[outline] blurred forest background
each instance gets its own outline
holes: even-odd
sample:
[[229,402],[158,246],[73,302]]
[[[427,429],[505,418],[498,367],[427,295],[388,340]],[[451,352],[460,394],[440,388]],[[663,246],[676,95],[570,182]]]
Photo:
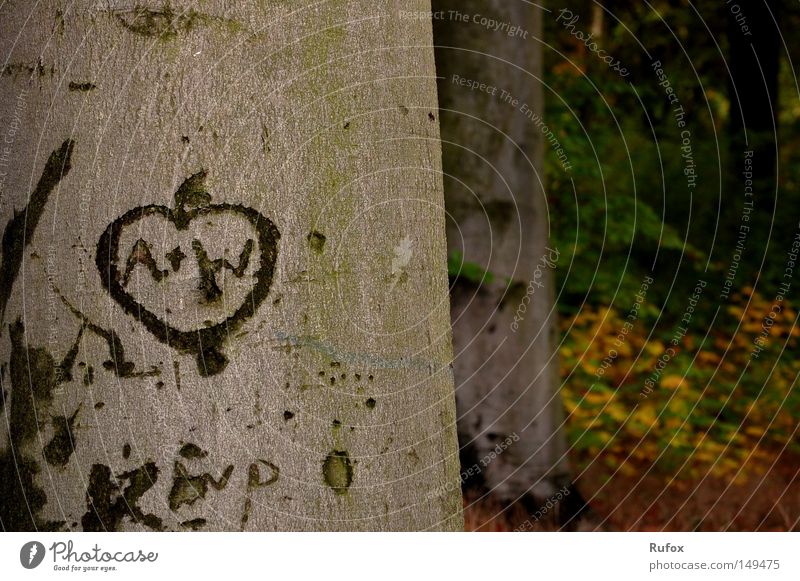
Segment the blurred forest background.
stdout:
[[[570,458],[578,488],[604,526],[624,530],[796,530],[800,516],[800,442],[797,435],[800,408],[797,307],[796,237],[800,218],[800,105],[796,67],[800,59],[800,44],[792,32],[800,25],[800,3],[788,1],[746,2],[665,0],[596,2],[588,0],[559,5],[548,1],[544,22],[545,121],[562,146],[569,163],[545,142],[545,186],[553,247],[561,253],[555,282],[560,332],[560,372]],[[465,264],[455,255],[450,275],[482,281],[493,276],[477,264]],[[592,32],[593,40],[627,69],[624,76],[593,52],[575,31]],[[497,519],[483,519],[468,509],[468,524],[486,530],[505,528]]]

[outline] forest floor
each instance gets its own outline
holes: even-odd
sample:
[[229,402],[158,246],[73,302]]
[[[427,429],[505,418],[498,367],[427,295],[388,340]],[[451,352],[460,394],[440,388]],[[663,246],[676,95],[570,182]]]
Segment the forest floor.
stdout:
[[[623,474],[608,467],[609,463],[594,460],[577,476],[576,487],[591,508],[592,516],[576,526],[577,530],[637,531],[800,531],[800,455],[788,452],[745,462],[736,478],[709,474],[690,480],[672,480],[643,466],[637,475]],[[533,523],[521,506],[504,508],[490,498],[470,493],[465,498],[465,530],[470,531],[511,531],[521,526],[525,530],[554,531],[560,528],[551,517]]]

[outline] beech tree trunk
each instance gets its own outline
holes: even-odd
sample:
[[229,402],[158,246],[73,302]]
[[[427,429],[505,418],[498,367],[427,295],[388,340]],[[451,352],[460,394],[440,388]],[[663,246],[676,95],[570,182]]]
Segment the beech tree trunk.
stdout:
[[2,434],[0,442],[0,521],[4,530],[457,530],[462,528],[447,291],[445,233],[434,61],[430,21],[401,19],[399,9],[430,10],[428,1],[238,2],[44,0],[37,3],[7,2],[0,7],[0,132],[0,183],[4,229],[0,270],[2,327]]
[[[541,125],[543,116],[541,41],[542,11],[530,3],[516,0],[469,1],[437,0],[433,3],[440,16],[434,22],[441,111],[446,205],[451,218],[448,224],[449,249],[461,268],[451,292],[459,427],[464,466],[477,464],[484,484],[497,496],[508,501],[548,498],[569,481],[562,424],[563,412],[558,390],[557,337],[552,271],[558,266],[559,249],[549,247],[547,205],[543,189],[543,149],[547,146]],[[485,279],[475,278],[474,271],[488,271]]]

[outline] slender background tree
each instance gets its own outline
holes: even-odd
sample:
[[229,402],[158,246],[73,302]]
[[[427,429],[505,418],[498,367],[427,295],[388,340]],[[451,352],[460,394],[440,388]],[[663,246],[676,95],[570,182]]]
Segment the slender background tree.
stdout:
[[449,214],[448,235],[453,283],[451,291],[460,440],[464,467],[480,466],[479,479],[495,496],[507,502],[530,498],[534,505],[570,483],[562,427],[564,413],[558,391],[557,334],[554,301],[553,273],[559,262],[559,249],[549,246],[548,206],[543,187],[542,158],[546,138],[540,128],[543,120],[541,10],[528,2],[435,0],[434,30],[441,110],[446,203]]

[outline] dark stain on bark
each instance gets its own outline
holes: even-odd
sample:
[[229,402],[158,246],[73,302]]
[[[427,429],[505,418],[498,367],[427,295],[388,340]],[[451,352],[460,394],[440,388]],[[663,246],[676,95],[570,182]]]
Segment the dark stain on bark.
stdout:
[[218,302],[223,294],[217,282],[217,275],[224,269],[229,269],[238,279],[243,276],[249,263],[254,244],[253,240],[248,239],[239,257],[239,264],[235,267],[224,258],[210,260],[200,240],[194,239],[192,243],[200,273],[199,289],[203,295],[206,303]]
[[280,471],[277,466],[272,463],[259,458],[258,462],[270,469],[270,477],[264,480],[262,480],[258,463],[250,463],[248,470],[248,490],[251,491],[256,489],[265,487],[274,483],[278,480]]
[[62,416],[57,416],[52,419],[52,423],[54,430],[54,434],[50,441],[46,444],[43,450],[43,454],[46,461],[51,465],[61,467],[66,466],[74,450],[74,445],[75,441],[73,436],[75,423],[80,410],[80,406],[70,417]]
[[56,32],[60,35],[63,35],[65,30],[65,23],[63,10],[57,9],[55,14],[55,18],[54,22],[53,31],[55,34]]
[[82,324],[75,340],[62,361],[58,366],[56,377],[57,383],[62,383],[72,381],[72,373],[78,353],[81,339],[84,331],[84,327]]
[[[280,472],[278,467],[272,463],[262,459],[258,459],[258,463],[250,463],[248,470],[248,479],[244,505],[240,525],[240,530],[244,531],[251,514],[252,506],[252,491],[274,484],[278,480]],[[259,463],[270,469],[270,476],[262,480]]]
[[[175,461],[174,470],[173,485],[168,496],[170,509],[175,511],[185,504],[191,505],[200,499],[204,499],[210,487],[218,491],[223,490],[227,485],[234,469],[234,465],[227,466],[220,478],[216,480],[209,472],[197,475],[192,475],[181,461]],[[196,446],[191,444],[189,455],[196,458],[199,450],[200,457],[204,457],[206,453]],[[185,451],[186,445],[181,451]]]
[[52,400],[52,390],[57,385],[56,372],[56,363],[51,354],[44,349],[26,347],[23,323],[19,319],[10,326],[11,349],[10,374],[12,393],[8,414],[8,449],[0,457],[0,489],[2,496],[0,507],[0,523],[5,531],[57,530],[64,525],[60,522],[44,522],[38,517],[47,500],[45,493],[35,482],[35,477],[40,471],[39,464],[29,456],[37,441],[37,435],[40,429],[39,418],[44,418]]
[[171,40],[176,38],[181,34],[203,26],[207,26],[215,22],[225,24],[233,33],[241,28],[241,24],[234,20],[217,17],[191,9],[178,12],[167,5],[160,9],[155,9],[139,6],[126,10],[117,10],[111,11],[119,24],[132,33],[149,38],[157,38],[165,40]]
[[[135,363],[126,359],[125,351],[122,341],[114,331],[105,329],[93,323],[80,311],[71,304],[60,292],[58,288],[54,288],[62,302],[82,324],[79,334],[74,346],[77,354],[77,346],[84,328],[87,329],[105,341],[111,358],[103,362],[103,368],[114,373],[119,378],[131,378],[157,376],[161,373],[160,368],[154,367],[147,371],[137,371]],[[71,378],[71,370],[62,371],[64,377]],[[89,379],[93,380],[93,373]]]
[[69,82],[68,88],[70,92],[89,92],[94,90],[98,87],[96,85],[90,82],[84,82],[80,83],[76,82]]
[[195,444],[191,443],[187,443],[180,449],[179,453],[183,458],[188,459],[201,459],[207,457],[208,453]]
[[262,123],[261,140],[262,147],[263,153],[267,156],[271,152],[270,139],[269,131],[266,125]]
[[134,244],[128,256],[125,267],[125,270],[122,276],[122,282],[123,286],[127,285],[131,275],[137,265],[142,264],[147,268],[151,276],[158,282],[167,277],[169,273],[168,269],[159,269],[155,260],[152,255],[151,247],[145,240],[139,239]]
[[[86,496],[87,511],[83,516],[81,522],[84,531],[96,532],[109,531],[119,531],[125,518],[157,531],[163,530],[162,519],[153,514],[145,514],[137,504],[147,491],[151,489],[157,481],[159,470],[154,462],[148,462],[140,467],[113,477],[109,467],[101,464],[94,464],[91,469]],[[129,483],[123,487],[124,482]]]
[[323,254],[324,248],[326,241],[326,237],[321,233],[315,230],[308,234],[307,239],[309,245],[313,251],[317,254]]
[[346,451],[334,450],[328,455],[323,464],[323,475],[325,483],[338,495],[342,495],[347,493],[353,479],[353,465],[348,453]]
[[27,206],[19,213],[15,212],[13,217],[6,225],[2,239],[2,262],[0,262],[0,321],[4,320],[5,310],[15,281],[22,263],[24,249],[30,243],[51,193],[62,179],[67,176],[71,168],[71,158],[75,141],[68,139],[50,155],[35,189],[31,194]]
[[173,250],[166,254],[166,258],[170,263],[173,272],[179,271],[180,266],[184,258],[186,258],[186,254],[181,250],[180,246],[176,246]]
[[93,384],[94,380],[94,370],[93,366],[87,366],[86,371],[85,369],[83,380],[83,384],[88,387]]
[[7,76],[11,76],[15,77],[21,74],[28,74],[31,78],[35,76],[42,77],[49,75],[51,76],[55,74],[55,69],[52,65],[48,68],[44,66],[43,62],[40,59],[35,65],[20,63],[11,63],[5,66],[0,69],[0,74]]

